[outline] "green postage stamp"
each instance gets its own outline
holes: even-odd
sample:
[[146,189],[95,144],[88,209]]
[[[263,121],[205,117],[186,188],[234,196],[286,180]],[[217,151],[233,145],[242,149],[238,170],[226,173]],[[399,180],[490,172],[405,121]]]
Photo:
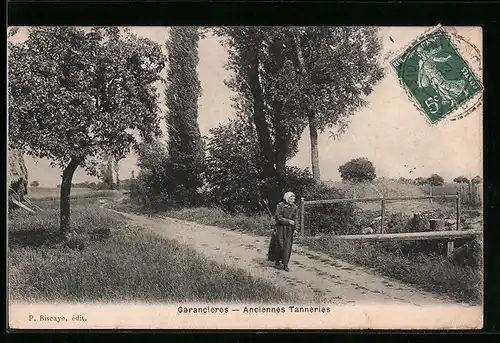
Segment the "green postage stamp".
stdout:
[[[474,109],[481,99],[483,87],[480,80],[458,49],[453,41],[464,41],[459,37],[454,37],[439,26],[437,28],[420,37],[389,63],[396,72],[400,82],[410,97],[429,120],[433,124],[446,117],[452,113],[463,116]],[[474,56],[479,62],[480,57]]]

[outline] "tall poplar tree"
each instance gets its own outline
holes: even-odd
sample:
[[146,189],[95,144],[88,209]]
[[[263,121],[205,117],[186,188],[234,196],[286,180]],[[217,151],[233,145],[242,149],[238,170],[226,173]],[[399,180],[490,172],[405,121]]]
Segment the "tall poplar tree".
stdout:
[[169,172],[167,189],[176,197],[176,194],[184,199],[186,195],[195,195],[197,190],[202,184],[201,173],[203,169],[204,152],[202,140],[197,120],[198,116],[198,99],[201,94],[201,86],[197,72],[197,66],[199,61],[198,50],[199,35],[197,27],[173,27],[166,45],[168,52],[168,74],[167,79],[169,84],[165,92],[167,109],[166,119],[168,138]]

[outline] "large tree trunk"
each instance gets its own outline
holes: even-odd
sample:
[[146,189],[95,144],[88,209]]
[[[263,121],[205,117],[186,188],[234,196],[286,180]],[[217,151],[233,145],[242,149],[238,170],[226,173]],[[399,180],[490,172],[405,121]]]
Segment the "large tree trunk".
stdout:
[[272,106],[273,114],[273,124],[275,131],[274,152],[274,156],[276,172],[276,176],[279,188],[281,192],[285,192],[285,180],[286,160],[288,149],[288,145],[287,133],[283,125],[283,101],[274,101]]
[[[320,181],[319,153],[318,142],[318,130],[317,119],[314,113],[309,113],[308,118],[310,135],[311,151],[311,161],[313,177],[314,179]],[[302,74],[307,76],[307,72],[301,49],[299,37],[297,31],[294,31],[293,33],[296,51],[297,51],[297,55]]]
[[311,161],[313,178],[319,181],[320,179],[319,153],[318,138],[317,121],[314,115],[310,115],[308,119],[309,119],[310,140],[311,148]]
[[259,145],[264,161],[263,167],[265,174],[270,175],[273,173],[273,167],[272,146],[270,130],[267,122],[263,97],[258,75],[258,57],[256,56],[256,52],[253,52],[251,58],[251,64],[249,70],[249,78],[248,76],[251,91],[254,103],[254,110],[253,117],[258,139]]
[[[278,189],[281,193],[277,201],[285,191],[285,173],[287,156],[289,145],[289,134],[284,124],[285,120],[284,107],[285,109],[285,101],[280,99],[275,99],[272,101],[271,106],[274,134],[274,158],[276,177]],[[266,66],[269,68],[271,74],[276,74],[282,69],[285,60],[283,57],[283,40],[277,35],[272,41],[269,47],[269,53],[272,55],[274,64]]]
[[68,234],[70,230],[70,196],[72,181],[74,173],[80,162],[73,158],[63,172],[62,177],[61,189],[60,194],[60,233],[64,236]]
[[[249,65],[247,77],[254,104],[253,121],[255,125],[260,151],[263,159],[262,164],[262,176],[264,180],[272,180],[275,175],[273,152],[270,129],[266,117],[264,101],[262,90],[259,79],[259,61],[257,47],[252,47],[247,51],[246,58]],[[268,201],[272,202],[273,196],[273,187],[266,187],[262,190],[263,194],[263,197]]]

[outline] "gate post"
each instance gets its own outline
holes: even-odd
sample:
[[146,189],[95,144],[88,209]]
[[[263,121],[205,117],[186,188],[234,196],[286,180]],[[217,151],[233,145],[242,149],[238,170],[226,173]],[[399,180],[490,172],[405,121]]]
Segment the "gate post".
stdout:
[[385,233],[384,227],[385,217],[385,199],[382,199],[381,202],[381,214],[380,233]]
[[304,197],[301,197],[299,210],[300,220],[300,235],[303,236],[305,235],[304,224],[304,209],[305,207],[304,200],[305,202]]
[[[460,230],[460,225],[461,209],[460,192],[456,192],[456,223],[455,230]],[[454,248],[454,240],[450,239],[447,244],[447,257],[449,257],[452,255]]]
[[447,258],[451,257],[452,254],[454,249],[454,242],[451,238],[449,241],[448,239],[447,246]]

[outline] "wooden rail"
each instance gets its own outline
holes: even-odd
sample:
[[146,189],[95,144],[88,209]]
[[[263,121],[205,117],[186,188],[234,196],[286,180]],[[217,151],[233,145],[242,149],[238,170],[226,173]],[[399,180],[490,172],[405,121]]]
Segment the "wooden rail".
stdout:
[[460,195],[458,191],[456,195],[416,196],[418,197],[390,197],[368,198],[346,198],[338,199],[316,200],[307,200],[303,197],[301,197],[299,208],[299,219],[300,217],[299,227],[301,235],[306,235],[306,231],[304,226],[305,206],[342,203],[365,202],[372,202],[377,201],[381,202],[381,223],[380,232],[383,233],[385,229],[384,225],[385,223],[385,210],[387,201],[401,201],[414,200],[437,199],[441,199],[445,198],[450,199],[455,199],[456,203],[456,225],[455,230],[459,230],[460,224]]
[[[466,231],[459,231],[460,227],[461,214],[460,199],[460,193],[458,192],[454,195],[435,195],[411,197],[354,198],[318,200],[305,200],[302,196],[299,206],[299,215],[300,221],[299,226],[301,236],[306,236],[306,231],[304,226],[305,206],[342,203],[369,202],[378,201],[381,203],[380,234],[352,235],[340,235],[335,237],[340,239],[349,240],[379,241],[404,240],[410,241],[417,240],[448,239],[447,252],[448,257],[453,252],[454,246],[454,239],[472,237],[481,234],[481,232],[468,230]],[[385,210],[387,201],[394,201],[446,199],[455,199],[456,203],[456,224],[452,231],[422,232],[385,234]]]
[[309,205],[332,204],[336,203],[353,202],[364,202],[383,201],[381,200],[390,201],[418,200],[435,199],[447,198],[452,199],[457,199],[459,195],[436,195],[434,196],[430,196],[408,197],[400,197],[366,198],[347,198],[339,199],[317,200],[308,200],[303,202],[305,206]]
[[477,236],[482,235],[482,230],[468,230],[458,231],[452,230],[450,231],[418,232],[408,233],[375,234],[353,235],[325,236],[317,236],[307,237],[307,239],[323,239],[326,237],[331,237],[337,239],[343,240],[366,241],[407,241],[430,240],[446,239],[451,240],[462,238],[471,238]]

